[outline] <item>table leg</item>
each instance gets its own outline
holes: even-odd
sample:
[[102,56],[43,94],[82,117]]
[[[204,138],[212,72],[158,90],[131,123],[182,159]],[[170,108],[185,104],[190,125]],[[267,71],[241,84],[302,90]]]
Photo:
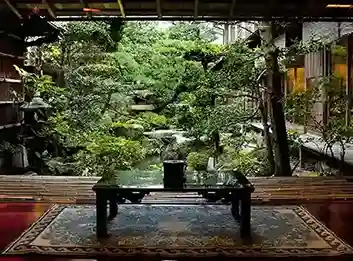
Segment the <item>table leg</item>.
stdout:
[[240,221],[239,206],[239,196],[237,194],[233,193],[232,192],[231,207],[231,212],[233,217],[236,221]]
[[251,194],[247,192],[243,192],[245,193],[242,193],[241,202],[240,222],[240,233],[242,238],[245,238],[250,236],[251,234]]
[[108,237],[107,228],[107,198],[105,194],[103,193],[96,192],[96,233],[98,238]]
[[108,221],[111,221],[112,220],[117,216],[118,212],[118,198],[117,200],[116,195],[112,195],[114,196],[110,197],[109,202],[109,212]]

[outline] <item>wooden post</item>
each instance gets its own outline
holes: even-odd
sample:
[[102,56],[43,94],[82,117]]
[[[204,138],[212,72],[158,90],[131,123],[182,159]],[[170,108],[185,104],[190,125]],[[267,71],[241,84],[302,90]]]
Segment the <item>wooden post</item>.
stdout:
[[[309,110],[310,109],[310,116],[312,112],[312,108],[310,108],[309,107],[307,98],[305,101],[305,106],[304,110],[305,110],[304,118],[304,122],[303,131],[305,135],[307,132],[308,125],[309,121],[309,117],[308,116]],[[310,84],[311,80],[312,79],[308,78],[305,81],[305,87],[304,85],[305,91],[306,93],[309,87],[310,89]]]
[[352,85],[352,64],[353,44],[353,39],[352,34],[348,36],[346,47],[347,45],[347,55],[346,64],[347,68],[346,73],[347,73],[346,82],[346,101],[345,118],[345,122],[346,126],[349,126],[351,121],[352,98],[352,89],[351,91]]
[[228,44],[229,42],[229,25],[227,21],[224,25],[223,40],[223,44]]
[[[321,86],[321,98],[323,109],[322,122],[323,120],[323,126],[326,127],[330,116],[330,109],[331,103],[330,105],[329,100],[327,88],[322,88]],[[323,59],[323,66],[324,64],[323,71],[323,75],[326,77],[331,75],[331,49],[330,47],[326,47],[324,48]]]

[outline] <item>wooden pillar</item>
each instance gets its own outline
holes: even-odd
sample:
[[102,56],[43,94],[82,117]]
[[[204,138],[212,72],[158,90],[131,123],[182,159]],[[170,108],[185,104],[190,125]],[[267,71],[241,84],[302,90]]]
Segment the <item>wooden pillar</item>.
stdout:
[[351,122],[351,118],[352,100],[352,71],[353,47],[353,36],[349,34],[346,45],[347,47],[347,55],[346,64],[347,68],[346,73],[347,73],[346,82],[346,99],[345,118],[345,122],[346,126],[349,126]]
[[230,25],[230,43],[232,43],[236,40],[236,36],[235,34],[236,30],[236,26],[234,25]]
[[[328,96],[327,89],[325,88],[321,88],[321,92],[322,110],[323,114],[322,116],[323,126],[326,126],[329,118],[330,117],[329,113],[330,109],[330,105],[328,101]],[[326,77],[330,76],[332,72],[331,67],[331,47],[326,46],[324,49],[322,58],[323,60],[322,64],[324,65],[322,74],[325,78]]]
[[[311,88],[319,83],[321,77],[325,77],[331,74],[330,54],[330,50],[327,46],[321,50],[316,52],[310,53],[305,55],[305,80],[306,85],[305,86],[306,90]],[[323,125],[325,125],[327,121],[329,115],[328,114],[327,93],[326,89],[321,86],[318,86],[320,92],[319,99],[315,101],[312,108],[307,108],[312,112],[307,119],[308,127],[312,128],[315,126],[315,122],[317,123],[322,122]]]
[[227,21],[224,25],[223,40],[223,44],[228,44],[229,42],[229,25]]

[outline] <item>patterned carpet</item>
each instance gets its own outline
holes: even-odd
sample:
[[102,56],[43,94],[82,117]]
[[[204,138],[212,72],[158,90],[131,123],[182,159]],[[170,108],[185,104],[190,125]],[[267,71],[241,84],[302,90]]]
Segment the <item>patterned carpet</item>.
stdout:
[[30,228],[6,249],[3,254],[33,254],[95,257],[100,255],[119,256],[126,256],[141,255],[167,257],[201,257],[220,256],[237,257],[244,256],[255,257],[278,256],[337,256],[353,254],[353,249],[337,237],[303,208],[295,206],[253,207],[252,212],[252,238],[247,240],[241,240],[239,232],[239,225],[231,216],[229,206],[217,205],[120,205],[118,217],[109,224],[110,237],[99,242],[95,236],[95,206],[65,205],[56,205],[47,212]]

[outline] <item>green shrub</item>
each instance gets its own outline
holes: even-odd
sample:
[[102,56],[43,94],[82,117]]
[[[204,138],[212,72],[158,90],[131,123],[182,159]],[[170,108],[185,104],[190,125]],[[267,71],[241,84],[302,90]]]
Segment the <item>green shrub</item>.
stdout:
[[86,148],[86,150],[80,151],[76,156],[76,160],[78,160],[78,167],[77,171],[83,172],[84,170],[91,173],[88,175],[106,176],[113,175],[116,170],[130,169],[145,158],[146,152],[140,142],[131,140],[121,137],[117,137],[105,135],[98,135],[92,139],[91,142]]
[[287,131],[288,143],[289,151],[290,155],[295,156],[299,156],[299,149],[303,142],[300,137],[300,135],[298,131],[293,130],[289,130]]
[[195,170],[199,171],[206,170],[207,168],[208,161],[209,157],[207,153],[203,152],[190,152],[187,157],[187,162],[189,167]]
[[147,138],[143,140],[143,145],[146,150],[147,155],[153,156],[156,155],[161,155],[161,153],[165,150],[166,146],[163,141],[159,138],[147,139]]
[[140,114],[138,120],[142,122],[143,122],[143,126],[147,129],[160,129],[167,128],[167,124],[168,122],[167,118],[163,115],[159,115],[155,113],[151,112],[147,112]]
[[237,170],[245,175],[256,176],[260,176],[267,175],[268,171],[267,172],[268,165],[267,160],[264,153],[261,151],[240,151],[236,154],[235,154],[231,164],[232,169],[233,169]]
[[147,170],[154,171],[162,171],[163,167],[163,164],[161,163],[157,164],[149,165],[147,169]]
[[111,129],[114,134],[114,135],[119,136],[128,137],[134,139],[138,139],[142,137],[143,136],[144,128],[142,125],[136,124],[135,123],[113,122],[111,125]]

